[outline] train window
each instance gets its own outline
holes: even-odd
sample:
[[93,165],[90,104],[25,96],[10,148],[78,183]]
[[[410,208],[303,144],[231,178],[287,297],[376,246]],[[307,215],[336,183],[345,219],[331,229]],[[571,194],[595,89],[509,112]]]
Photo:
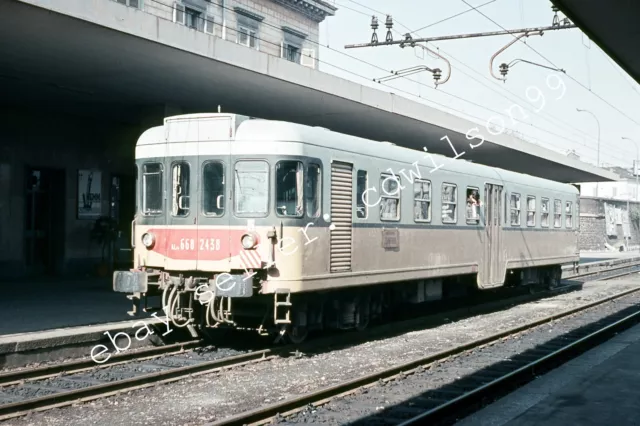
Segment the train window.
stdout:
[[536,197],[532,196],[527,196],[527,226],[531,227],[536,226]]
[[549,215],[550,211],[549,204],[549,199],[547,198],[541,198],[541,226],[544,227],[549,227]]
[[559,228],[561,227],[562,211],[562,204],[561,200],[554,200],[554,227]]
[[134,211],[137,215],[139,204],[139,198],[138,200],[139,194],[139,170],[137,165],[134,165],[135,169],[134,168],[135,178],[135,209]]
[[417,178],[414,182],[414,218],[415,222],[431,222],[431,182]]
[[265,216],[268,212],[269,190],[269,166],[265,161],[246,160],[242,161],[238,161],[235,166],[234,189],[234,207],[236,215],[249,216]]
[[172,164],[172,216],[183,217],[189,215],[190,185],[190,171],[189,164],[183,161]]
[[566,202],[565,217],[565,227],[569,229],[573,228],[572,227],[572,202]]
[[364,219],[368,217],[368,209],[365,203],[367,197],[366,193],[368,180],[367,172],[363,170],[358,170],[357,173],[356,205],[356,213],[358,218]]
[[225,177],[223,164],[219,162],[206,162],[203,167],[203,190],[202,194],[203,200],[203,215],[217,217],[224,215],[225,207],[224,208],[225,198]]
[[148,216],[161,214],[163,209],[163,165],[160,163],[147,163],[143,165],[142,188],[142,213]]
[[302,217],[304,208],[302,199],[303,195],[303,163],[299,161],[290,161],[280,161],[276,166],[276,211],[279,216],[296,217]]
[[400,177],[393,175],[381,174],[380,181],[381,188],[380,195],[381,200],[380,207],[380,219],[384,221],[398,221],[400,218]]
[[306,178],[305,196],[307,216],[313,218],[319,217],[321,212],[321,201],[322,197],[321,186],[321,169],[319,165],[313,163],[308,166]]
[[466,218],[468,223],[479,223],[479,210],[481,203],[481,198],[477,187],[467,187],[466,212]]
[[511,226],[521,226],[521,213],[520,194],[512,193],[510,198]]
[[443,183],[442,188],[442,207],[442,223],[457,223],[457,186],[453,184]]

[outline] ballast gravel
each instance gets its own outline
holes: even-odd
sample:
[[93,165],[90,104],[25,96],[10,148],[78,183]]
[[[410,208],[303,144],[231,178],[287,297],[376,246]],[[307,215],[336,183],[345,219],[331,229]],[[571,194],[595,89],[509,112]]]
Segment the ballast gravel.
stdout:
[[[2,423],[19,426],[32,425],[147,425],[151,424],[176,425],[199,425],[327,387],[421,357],[432,354],[556,313],[587,304],[614,294],[640,286],[640,275],[636,274],[625,279],[585,283],[582,290],[508,308],[501,311],[477,316],[431,328],[324,353],[311,353],[252,364],[218,374],[203,375],[168,384],[77,405],[34,414]],[[523,334],[513,341],[508,352],[492,352],[491,346],[479,351],[482,355],[471,363],[469,357],[456,358],[430,371],[430,379],[398,388],[393,392],[371,395],[350,405],[347,399],[332,402],[339,411],[321,407],[310,415],[300,415],[291,421],[335,424],[371,415],[381,408],[413,396],[407,393],[421,393],[482,368],[483,363],[495,363],[497,357],[508,357],[562,334],[580,325],[580,314],[569,319],[558,321]],[[584,318],[593,321],[625,308],[631,303],[640,303],[640,295],[631,295],[596,308]]]

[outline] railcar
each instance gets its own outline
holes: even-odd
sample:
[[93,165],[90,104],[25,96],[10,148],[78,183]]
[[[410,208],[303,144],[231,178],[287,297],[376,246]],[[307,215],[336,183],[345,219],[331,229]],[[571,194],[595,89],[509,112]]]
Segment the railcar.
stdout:
[[164,124],[142,133],[135,148],[137,177],[136,214],[132,224],[133,270],[114,272],[113,291],[127,293],[134,302],[132,315],[149,308],[149,297],[161,298],[161,307],[175,326],[197,329],[210,326],[254,329],[301,342],[310,330],[321,328],[365,328],[369,321],[399,303],[439,300],[449,286],[466,276],[481,290],[504,286],[538,284],[558,285],[563,264],[578,262],[579,192],[574,186],[437,155],[430,156],[386,142],[378,142],[293,123],[256,119],[234,114],[214,113],[165,117]]

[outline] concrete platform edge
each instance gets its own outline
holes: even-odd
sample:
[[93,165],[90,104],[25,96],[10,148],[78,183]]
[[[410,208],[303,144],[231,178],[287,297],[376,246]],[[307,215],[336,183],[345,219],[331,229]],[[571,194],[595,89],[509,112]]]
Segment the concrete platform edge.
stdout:
[[95,343],[109,337],[104,333],[108,333],[112,336],[117,333],[123,332],[131,336],[142,326],[141,321],[149,325],[163,324],[164,317],[158,318],[140,318],[135,320],[57,329],[0,336],[0,355],[30,351],[41,349],[91,343]]

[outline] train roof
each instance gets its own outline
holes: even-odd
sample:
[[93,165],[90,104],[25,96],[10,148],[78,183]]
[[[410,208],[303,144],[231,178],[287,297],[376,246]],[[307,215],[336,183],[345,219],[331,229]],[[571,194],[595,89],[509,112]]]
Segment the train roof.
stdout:
[[[166,129],[167,123],[176,120],[187,122],[193,120],[229,117],[235,124],[235,140],[263,142],[278,141],[297,142],[315,145],[328,149],[367,155],[381,159],[409,164],[415,163],[428,168],[434,168],[434,162],[442,167],[438,170],[444,170],[491,179],[498,179],[522,185],[540,186],[557,191],[579,193],[578,189],[572,185],[475,163],[462,159],[456,159],[436,154],[432,154],[398,146],[386,141],[375,141],[332,131],[321,127],[315,127],[289,122],[246,117],[237,114],[192,114],[169,117],[165,118],[165,125],[149,129],[140,136],[136,146],[164,143],[167,135]],[[459,153],[472,148],[468,145],[463,148],[457,148]],[[395,174],[400,172],[391,167]],[[474,145],[480,141],[473,140]],[[483,149],[480,145],[477,149]]]

